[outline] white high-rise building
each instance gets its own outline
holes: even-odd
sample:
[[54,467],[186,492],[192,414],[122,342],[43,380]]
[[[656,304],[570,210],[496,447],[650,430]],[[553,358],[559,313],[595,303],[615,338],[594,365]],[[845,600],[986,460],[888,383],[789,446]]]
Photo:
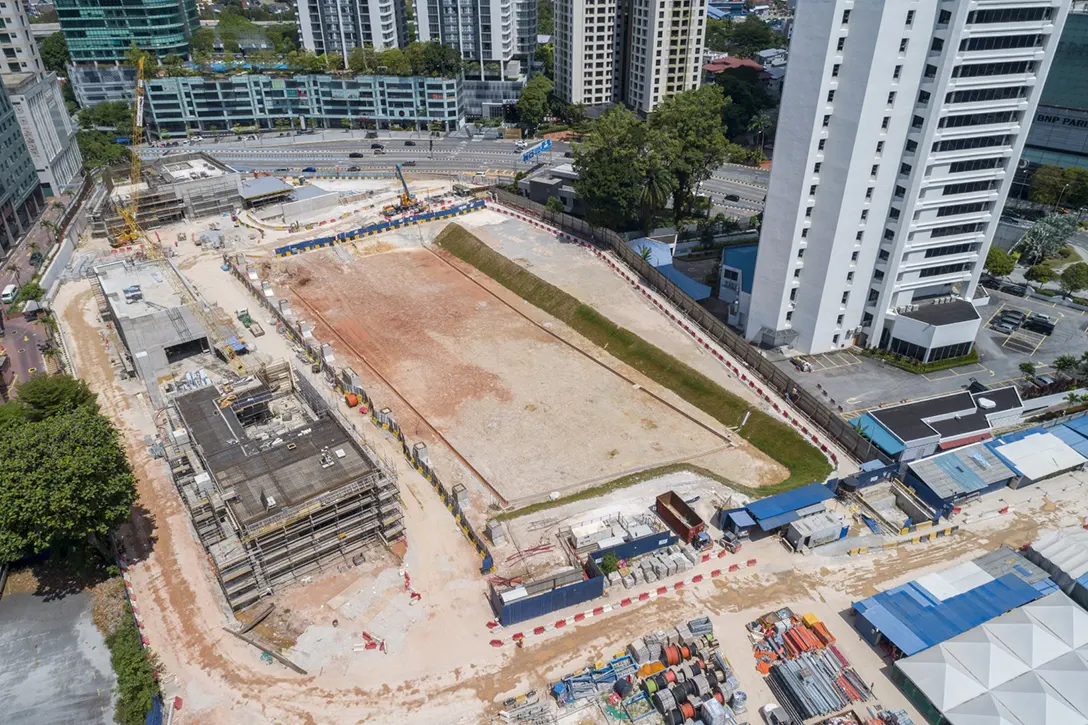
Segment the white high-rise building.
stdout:
[[[508,69],[506,65],[518,55],[527,53],[526,46],[528,35],[532,35],[535,44],[536,8],[527,8],[524,0],[414,0],[415,20],[417,39],[422,42],[435,41],[457,48],[465,60],[479,64],[479,70],[472,76],[505,78],[509,75],[520,75],[520,65]],[[532,27],[531,31],[523,25],[530,23]]]
[[15,112],[15,116],[32,159],[44,194],[48,197],[66,191],[82,182],[82,159],[77,140],[77,128],[69,115],[62,96],[57,76],[51,73],[2,73],[2,80]]
[[621,102],[643,113],[649,113],[666,97],[700,86],[703,46],[706,29],[707,0],[556,0],[554,12],[555,83],[557,96],[569,103],[581,103],[593,106]]
[[0,68],[4,73],[15,73],[24,72],[35,73],[44,71],[44,66],[40,57],[37,44],[31,32],[31,26],[22,2],[2,2],[0,6],[0,51],[3,55]]
[[299,0],[297,22],[303,47],[317,54],[337,53],[343,56],[346,65],[348,54],[356,47],[371,46],[376,50],[401,47],[408,43],[404,5],[404,0]]
[[981,322],[973,302],[976,287],[1069,7],[1067,0],[804,0],[798,4],[746,330],[748,338],[766,346],[790,345],[801,352],[818,353],[851,346],[879,347],[923,361],[948,359],[969,353]]

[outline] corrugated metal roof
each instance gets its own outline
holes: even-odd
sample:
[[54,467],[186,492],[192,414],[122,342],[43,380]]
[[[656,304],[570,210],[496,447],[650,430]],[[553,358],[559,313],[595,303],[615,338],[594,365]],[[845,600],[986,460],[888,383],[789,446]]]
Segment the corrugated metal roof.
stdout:
[[951,499],[961,495],[980,491],[994,484],[1016,478],[1018,474],[1002,462],[986,445],[977,444],[909,463],[909,469],[941,499]]
[[700,301],[709,298],[712,292],[712,288],[696,281],[681,272],[670,264],[658,267],[658,271],[679,287],[683,292],[696,301]]
[[834,497],[833,493],[823,483],[812,483],[805,486],[786,492],[758,500],[748,504],[745,508],[757,522],[797,511]]
[[1065,425],[1058,425],[1048,430],[1051,434],[1057,437],[1078,453],[1088,459],[1088,439],[1072,428]]
[[992,449],[1030,480],[1037,481],[1083,465],[1086,461],[1085,457],[1069,446],[1057,436],[1050,433],[1036,433],[1016,442],[1003,444],[996,443],[992,444]]

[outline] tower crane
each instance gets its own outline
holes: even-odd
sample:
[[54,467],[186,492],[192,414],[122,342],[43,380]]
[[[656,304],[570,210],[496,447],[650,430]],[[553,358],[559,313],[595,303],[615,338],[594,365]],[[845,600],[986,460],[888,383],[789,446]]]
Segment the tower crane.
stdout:
[[131,193],[127,204],[116,198],[112,199],[113,206],[124,223],[124,228],[115,236],[119,246],[131,244],[142,244],[146,258],[160,262],[165,277],[181,300],[182,304],[202,325],[209,341],[238,375],[243,376],[249,374],[245,364],[224,336],[220,323],[212,312],[197,295],[196,291],[182,277],[179,271],[167,258],[167,254],[160,243],[151,239],[138,223],[139,197],[142,170],[139,152],[144,130],[144,56],[138,59],[134,98],[132,136],[130,150]]

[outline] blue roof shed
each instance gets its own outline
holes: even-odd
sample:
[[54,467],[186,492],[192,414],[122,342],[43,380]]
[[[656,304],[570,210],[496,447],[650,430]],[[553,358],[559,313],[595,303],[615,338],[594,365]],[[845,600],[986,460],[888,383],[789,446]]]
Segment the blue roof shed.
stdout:
[[741,292],[751,294],[755,270],[758,245],[754,243],[729,247],[725,247],[722,252],[722,265],[740,271]]
[[813,483],[796,489],[752,502],[745,507],[750,516],[763,531],[771,531],[800,518],[815,505],[834,497],[834,493],[822,483]]

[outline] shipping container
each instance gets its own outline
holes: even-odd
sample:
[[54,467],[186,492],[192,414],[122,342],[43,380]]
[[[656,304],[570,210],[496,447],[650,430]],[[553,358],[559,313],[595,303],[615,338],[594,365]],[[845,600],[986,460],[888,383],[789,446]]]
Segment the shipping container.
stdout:
[[579,571],[577,581],[558,586],[534,593],[534,590],[563,580],[557,577],[550,580],[540,580],[500,592],[492,584],[490,595],[491,603],[500,623],[504,626],[508,626],[546,615],[553,612],[600,597],[604,592],[604,578],[600,576],[586,577]]
[[678,539],[676,535],[669,531],[662,531],[628,541],[612,547],[603,548],[588,555],[595,561],[599,563],[603,557],[609,553],[615,554],[618,560],[630,559],[677,543]]
[[658,496],[656,500],[656,510],[659,517],[671,528],[676,532],[680,539],[686,543],[691,543],[697,534],[705,530],[705,524],[695,511],[686,503],[680,495],[673,491],[668,491]]

